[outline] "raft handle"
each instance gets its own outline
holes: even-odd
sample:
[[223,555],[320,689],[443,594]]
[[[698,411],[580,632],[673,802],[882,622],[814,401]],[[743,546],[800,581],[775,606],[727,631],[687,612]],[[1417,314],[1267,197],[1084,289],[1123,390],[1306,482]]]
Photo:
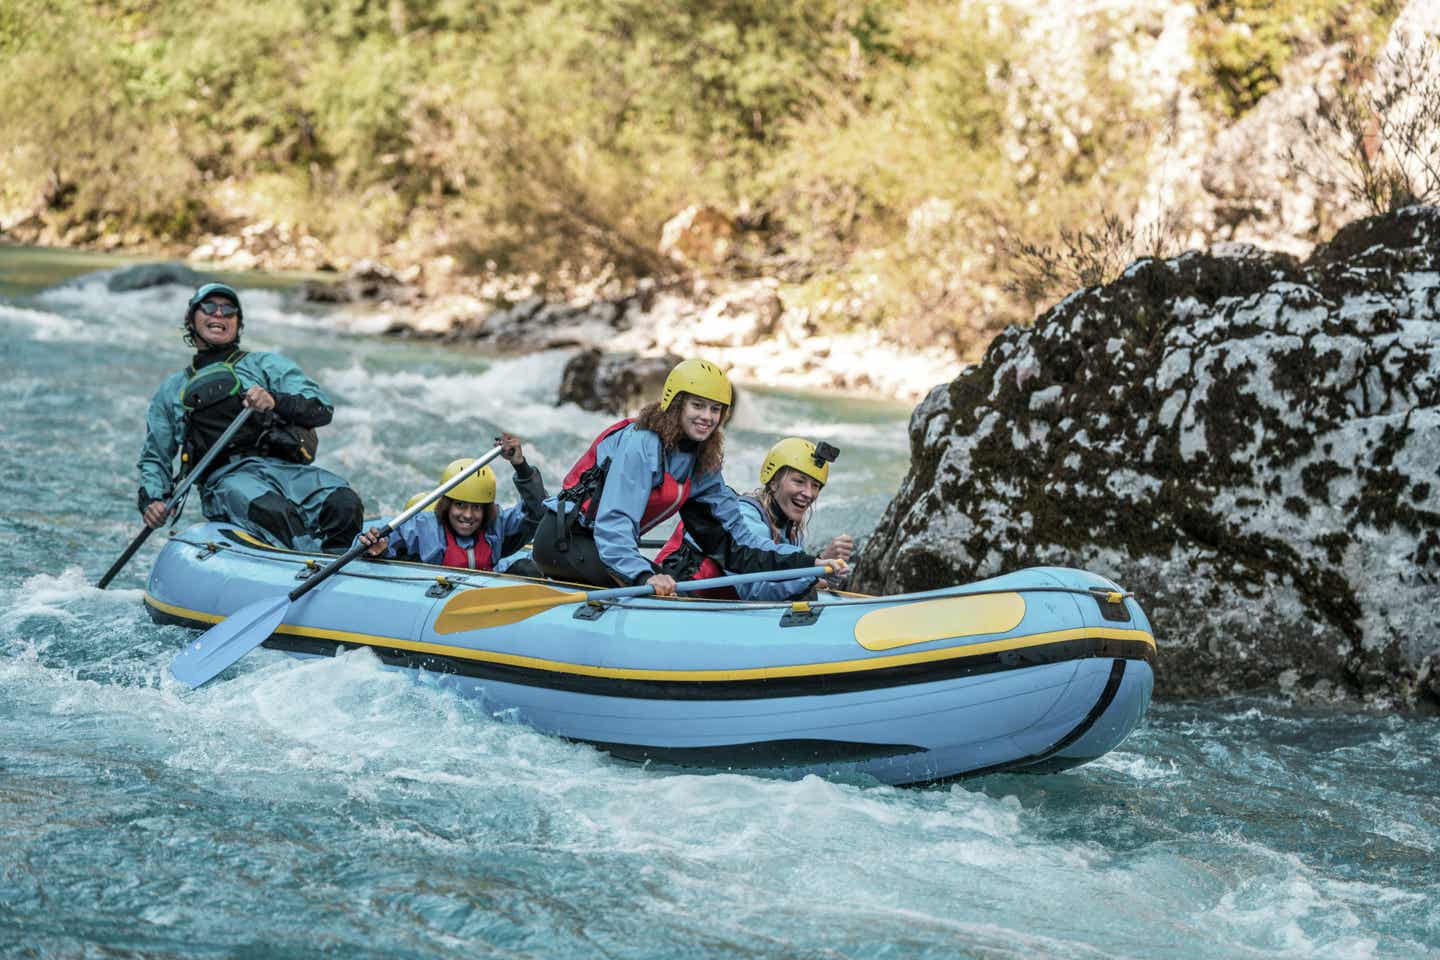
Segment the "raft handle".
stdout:
[[574,614],[573,619],[589,621],[593,621],[598,619],[605,613],[608,608],[606,604],[592,601],[579,605]]
[[454,590],[457,584],[446,577],[442,575],[435,577],[435,583],[430,586],[426,593],[426,597],[437,598],[445,597]]
[[304,565],[296,574],[295,580],[300,581],[307,580],[309,577],[320,569],[318,562],[312,558],[305,560]]
[[201,550],[196,556],[196,560],[202,562],[217,554],[220,550],[229,546],[228,544],[218,543],[211,541],[206,541]]
[[813,608],[807,601],[794,601],[781,619],[779,625],[783,628],[813,625],[818,619],[824,608]]
[[1105,620],[1115,622],[1130,622],[1131,618],[1128,608],[1124,601],[1128,597],[1134,595],[1125,592],[1097,587],[1091,587],[1090,592],[1096,601],[1102,616]]

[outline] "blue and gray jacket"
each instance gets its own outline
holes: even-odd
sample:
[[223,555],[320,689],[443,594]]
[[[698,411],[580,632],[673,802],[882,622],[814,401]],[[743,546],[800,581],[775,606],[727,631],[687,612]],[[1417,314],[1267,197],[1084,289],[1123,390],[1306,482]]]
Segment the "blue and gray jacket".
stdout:
[[[525,555],[524,549],[529,543],[545,511],[545,487],[539,470],[526,462],[515,470],[513,480],[522,502],[498,511],[494,523],[481,533],[489,547],[495,572],[503,572]],[[432,564],[442,563],[446,552],[446,538],[443,522],[434,512],[421,511],[394,530],[389,536],[387,548],[381,556],[402,559],[413,559]],[[461,549],[474,548],[477,538],[456,536],[451,532]],[[382,519],[372,525],[377,526],[388,523],[388,519]]]
[[[602,439],[595,450],[597,463],[610,462],[592,524],[583,514],[574,520],[592,530],[599,557],[615,573],[638,584],[656,573],[649,560],[639,552],[640,525],[652,492],[661,485],[667,472],[680,483],[690,480],[688,496],[680,509],[680,517],[697,540],[708,547],[707,553],[721,557],[723,568],[744,571],[812,565],[797,545],[773,543],[767,531],[760,533],[742,517],[739,499],[718,471],[695,473],[696,453],[689,443],[664,452],[659,435],[632,424]],[[569,518],[578,507],[552,496],[545,504],[551,510],[565,509]],[[795,561],[775,563],[776,555]]]

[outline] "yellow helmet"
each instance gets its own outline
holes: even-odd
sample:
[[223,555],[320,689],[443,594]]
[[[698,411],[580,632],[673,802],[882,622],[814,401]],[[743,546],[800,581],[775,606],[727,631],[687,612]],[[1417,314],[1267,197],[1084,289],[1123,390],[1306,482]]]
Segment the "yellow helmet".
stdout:
[[789,467],[813,478],[823,485],[828,482],[829,464],[838,456],[838,450],[828,443],[816,444],[800,437],[788,437],[775,444],[768,453],[761,467],[760,480],[762,485],[767,484],[780,468]]
[[[411,496],[406,502],[403,509],[408,510],[416,504],[425,498],[429,491],[422,491]],[[425,507],[425,511],[433,511],[436,503],[433,502]]]
[[733,406],[733,392],[729,380],[719,367],[707,361],[693,358],[678,363],[668,375],[664,384],[660,404],[661,410],[668,410],[673,400],[681,391],[720,403],[728,407]]
[[[497,481],[494,471],[487,465],[450,490],[447,495],[451,499],[465,502],[481,504],[494,503],[496,496]],[[473,458],[462,458],[451,462],[444,470],[441,480],[442,484],[453,478],[475,462]]]

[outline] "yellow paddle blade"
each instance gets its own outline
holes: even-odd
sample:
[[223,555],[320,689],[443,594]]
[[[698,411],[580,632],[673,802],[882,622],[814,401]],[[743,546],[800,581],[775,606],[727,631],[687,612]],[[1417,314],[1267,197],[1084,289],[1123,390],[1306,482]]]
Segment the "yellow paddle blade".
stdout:
[[587,592],[562,590],[539,584],[525,584],[513,586],[484,588],[464,591],[448,601],[436,619],[434,629],[440,635],[504,625],[517,622],[556,605],[584,602],[588,596]]

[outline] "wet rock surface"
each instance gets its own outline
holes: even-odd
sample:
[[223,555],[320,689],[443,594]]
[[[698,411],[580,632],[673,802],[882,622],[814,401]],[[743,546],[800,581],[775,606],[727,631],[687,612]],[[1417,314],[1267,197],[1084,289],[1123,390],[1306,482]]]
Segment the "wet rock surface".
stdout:
[[931,392],[911,418],[912,469],[863,552],[856,578],[859,589],[887,592],[937,587],[1036,564],[1070,564],[1108,575],[1135,593],[1153,622],[1161,651],[1159,696],[1190,697],[1260,689],[1317,701],[1352,700],[1440,709],[1440,209],[1414,207],[1349,225],[1305,262],[1244,247],[1134,263],[1117,282],[1073,293],[1029,328],[1012,327],[996,338],[981,363]]
[[160,263],[140,264],[115,271],[106,277],[106,288],[112,292],[127,292],[173,284],[182,286],[197,287],[214,278],[198,272],[180,262],[162,262]]
[[562,376],[556,405],[572,402],[588,411],[602,411],[620,415],[632,414],[647,402],[659,396],[666,378],[672,368],[683,359],[675,355],[641,356],[634,354],[607,354],[597,349],[587,349],[579,352],[566,363]]

